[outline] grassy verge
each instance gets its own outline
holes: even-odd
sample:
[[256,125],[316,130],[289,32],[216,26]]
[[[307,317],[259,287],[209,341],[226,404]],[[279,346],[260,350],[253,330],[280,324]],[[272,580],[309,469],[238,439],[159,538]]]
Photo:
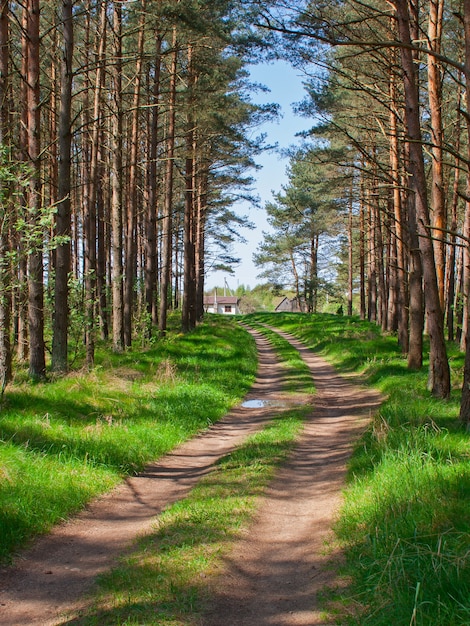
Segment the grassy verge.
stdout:
[[15,550],[26,544],[30,539],[81,508],[93,497],[112,487],[125,475],[139,470],[147,462],[157,458],[218,419],[244,395],[253,382],[257,364],[254,342],[245,331],[226,319],[216,319],[202,325],[193,333],[186,335],[171,334],[167,339],[144,351],[135,350],[118,355],[103,351],[97,354],[96,367],[90,372],[76,372],[55,381],[35,385],[19,380],[9,387],[0,411],[0,561],[7,561]]
[[344,549],[346,561],[342,569],[347,586],[325,597],[325,604],[338,614],[338,624],[385,626],[450,626],[470,624],[470,484],[469,435],[459,427],[458,416],[463,356],[449,346],[454,391],[450,400],[444,402],[431,397],[426,389],[427,367],[419,372],[410,372],[398,350],[395,337],[382,335],[375,325],[355,319],[333,315],[265,314],[253,316],[255,320],[272,324],[295,335],[335,364],[340,371],[358,374],[364,382],[380,389],[388,398],[356,448],[350,463],[345,503],[336,529],[338,540]]

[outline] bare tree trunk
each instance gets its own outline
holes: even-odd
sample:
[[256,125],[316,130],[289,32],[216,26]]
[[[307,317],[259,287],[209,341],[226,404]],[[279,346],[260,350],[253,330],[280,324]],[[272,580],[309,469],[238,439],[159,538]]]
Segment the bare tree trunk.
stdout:
[[32,171],[31,180],[28,192],[28,203],[31,214],[31,228],[34,232],[33,240],[28,259],[28,283],[29,293],[28,304],[30,349],[29,374],[34,379],[44,378],[46,374],[44,332],[43,246],[42,235],[40,231],[41,195],[40,102],[40,5],[39,0],[27,0],[26,4],[27,18],[27,39],[28,57],[27,80],[27,117],[28,151],[30,164]]
[[157,31],[156,40],[155,63],[150,131],[149,168],[149,189],[148,204],[146,214],[145,239],[145,296],[146,308],[150,324],[148,335],[151,336],[151,327],[158,325],[158,310],[156,300],[157,260],[157,200],[158,196],[157,173],[158,138],[160,89],[162,37]]
[[[470,425],[470,342],[467,337],[465,349],[465,359],[464,376],[460,409],[460,419],[463,425],[468,429]],[[465,71],[465,85],[466,91],[467,107],[469,106],[470,98],[470,0],[464,0],[464,26],[465,48],[465,61],[464,65]],[[470,298],[469,294],[464,292],[464,296],[466,303],[466,325],[467,331],[470,324],[468,319],[470,307],[468,300]],[[467,175],[467,196],[470,190],[470,171]],[[468,258],[469,255],[468,251],[470,246],[467,239],[464,252]],[[470,141],[470,121],[467,117],[467,130]],[[466,222],[469,214],[469,203],[467,200],[466,205]],[[467,149],[470,155],[470,142]]]
[[409,334],[408,367],[410,369],[417,370],[421,369],[423,362],[423,343],[424,321],[423,282],[422,277],[423,273],[417,231],[414,198],[412,193],[408,190],[406,199],[408,211],[409,265]]
[[351,178],[348,212],[348,229],[347,233],[348,241],[348,300],[347,315],[352,317],[353,311],[353,278],[354,274],[353,267],[353,199],[353,179]]
[[188,90],[188,111],[186,137],[185,206],[184,217],[184,265],[183,288],[182,317],[182,328],[186,333],[195,327],[196,319],[196,281],[195,230],[195,216],[196,198],[195,175],[195,157],[196,151],[195,140],[194,99],[193,92],[196,79],[194,74],[192,62],[192,45],[188,44],[188,74],[187,78]]
[[99,183],[99,140],[101,133],[101,94],[105,67],[106,23],[107,1],[101,2],[100,11],[98,35],[97,65],[94,92],[92,137],[90,170],[89,175],[89,194],[85,208],[84,223],[85,245],[85,262],[84,266],[85,290],[85,326],[86,362],[88,367],[92,367],[94,363],[95,341],[95,311],[96,289],[97,252],[96,241],[96,221],[97,217],[96,210],[97,190]]
[[364,183],[362,180],[361,185],[361,192],[359,222],[359,262],[360,284],[360,319],[366,319],[366,299],[365,276],[366,243],[365,240],[365,212]]
[[97,188],[96,205],[97,214],[96,219],[96,225],[97,229],[96,238],[97,253],[96,260],[96,286],[98,310],[101,338],[106,342],[109,336],[109,323],[107,291],[106,272],[107,244],[109,225],[109,208],[107,202],[107,191],[101,183],[105,178],[105,173],[106,167],[104,163],[105,156],[103,146],[103,133],[101,130],[100,135],[100,149],[98,155],[99,168],[98,173],[98,179],[100,183]]
[[130,347],[132,343],[132,319],[134,304],[134,288],[136,273],[136,261],[137,257],[136,238],[138,190],[138,164],[139,138],[139,119],[142,75],[143,53],[145,39],[146,1],[142,0],[141,7],[138,42],[137,47],[136,71],[132,107],[132,116],[130,136],[130,162],[128,196],[126,239],[125,266],[124,297],[124,343],[126,347]]
[[428,333],[430,341],[429,387],[435,397],[446,398],[450,395],[450,372],[444,336],[443,316],[440,304],[433,245],[429,231],[429,212],[427,198],[427,188],[422,146],[419,109],[419,101],[415,66],[411,49],[410,27],[407,0],[396,0],[395,4],[397,11],[399,37],[404,45],[401,49],[401,56],[404,75],[404,83],[406,123],[410,144],[410,166],[412,174],[411,184],[414,195],[417,227],[422,258]]
[[[434,230],[433,234],[437,277],[441,309],[444,310],[446,246],[444,232],[447,219],[446,212],[443,167],[443,135],[442,112],[442,80],[440,63],[435,56],[430,54],[427,61],[428,71],[428,92],[431,123],[432,161],[431,205]],[[429,0],[429,13],[428,36],[430,49],[440,54],[441,47],[442,25],[444,0]]]
[[122,256],[123,236],[123,207],[122,158],[122,107],[121,60],[122,56],[121,49],[121,7],[116,2],[114,10],[114,35],[115,39],[114,44],[115,61],[113,71],[113,100],[111,126],[112,124],[112,170],[113,174],[112,183],[111,212],[112,229],[111,240],[112,280],[112,316],[113,350],[118,353],[123,352],[124,344],[123,260]]
[[71,232],[71,117],[73,71],[72,66],[74,40],[73,25],[73,0],[62,0],[62,19],[64,43],[61,78],[61,92],[59,122],[59,145],[58,202],[56,218],[56,235],[61,238],[56,249],[54,306],[52,352],[52,370],[59,372],[65,372],[68,367],[67,355],[68,349],[68,321],[69,313],[68,290],[68,282],[71,260],[71,246],[70,242]]
[[368,321],[377,321],[377,268],[376,245],[376,214],[371,195],[370,189],[368,189],[366,199],[368,214],[368,226],[367,230],[368,234],[368,293]]
[[390,153],[391,171],[393,182],[393,210],[394,220],[392,230],[396,247],[396,277],[397,281],[396,292],[397,321],[398,329],[398,342],[403,354],[407,354],[409,349],[408,320],[407,308],[408,303],[407,288],[407,275],[405,265],[405,253],[404,234],[406,230],[404,226],[404,219],[402,203],[402,195],[400,191],[399,153],[400,151],[398,137],[396,104],[397,100],[395,80],[393,74],[390,79],[390,91],[392,107],[390,114]]
[[[5,181],[1,181],[0,196],[0,395],[3,395],[4,390],[12,375],[11,354],[11,321],[12,287],[11,264],[9,260],[9,253],[11,249],[10,240],[10,220],[11,216],[10,191],[9,186]],[[9,10],[9,0],[1,0],[0,5],[0,151],[3,145],[4,152],[0,152],[0,162],[9,158],[10,146],[10,139],[9,132],[10,122],[9,118],[10,114],[9,59],[10,47]]]
[[[447,294],[446,296],[448,341],[454,341],[455,337],[454,324],[456,285],[456,245],[457,241],[456,234],[458,226],[459,182],[460,184],[460,169],[461,167],[460,158],[456,157],[454,173],[451,219],[450,229],[451,233],[450,236],[449,255],[448,260],[446,265],[447,269]],[[460,132],[461,128],[460,119],[460,96],[457,116],[455,148],[458,155],[460,148]]]
[[310,243],[310,258],[309,289],[309,296],[307,300],[309,307],[309,312],[317,313],[318,278],[318,256],[319,236],[317,232],[311,236]]
[[161,273],[159,331],[162,336],[166,333],[167,325],[167,312],[170,301],[172,257],[172,227],[173,193],[173,183],[175,135],[175,118],[177,62],[178,54],[176,36],[176,27],[174,27],[172,44],[173,48],[172,59],[170,73],[170,91],[169,100],[167,154],[166,153],[167,164],[165,180],[165,195],[162,236],[163,242],[163,253]]
[[197,321],[202,320],[204,313],[204,278],[205,256],[205,230],[207,202],[207,171],[203,164],[203,159],[202,157],[198,167],[197,184],[197,213],[196,236],[196,290],[197,308],[196,315]]
[[375,250],[377,273],[378,301],[379,313],[379,322],[383,330],[387,330],[387,308],[388,304],[385,280],[384,255],[384,247],[382,230],[381,215],[379,201],[377,200],[374,207],[375,215],[375,222],[376,226],[375,231]]

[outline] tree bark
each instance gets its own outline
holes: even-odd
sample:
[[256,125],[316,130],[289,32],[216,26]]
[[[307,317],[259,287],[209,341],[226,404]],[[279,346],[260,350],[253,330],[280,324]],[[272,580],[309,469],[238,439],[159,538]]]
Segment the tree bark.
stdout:
[[367,291],[368,295],[368,321],[377,321],[377,267],[376,244],[376,214],[370,189],[366,191],[366,200],[368,215],[367,231],[368,251],[368,276],[367,283],[368,287]]
[[162,34],[155,32],[155,52],[152,108],[150,130],[149,163],[149,178],[148,185],[149,191],[145,225],[145,298],[147,314],[149,318],[148,336],[151,337],[152,326],[158,326],[158,311],[156,299],[157,265],[157,202],[158,196],[157,169],[159,117]]
[[74,40],[73,23],[73,0],[62,0],[62,21],[64,42],[61,73],[61,88],[59,122],[59,141],[58,202],[56,218],[56,236],[60,237],[55,254],[55,280],[52,355],[52,370],[58,372],[66,372],[68,367],[68,320],[69,314],[68,287],[71,259],[71,144],[72,137],[71,126],[72,85],[73,72],[72,65]]
[[207,169],[204,165],[204,158],[200,154],[200,159],[198,168],[197,181],[197,208],[196,241],[196,249],[195,253],[196,261],[196,296],[197,304],[196,317],[197,321],[201,321],[204,314],[204,278],[205,256],[205,233],[207,205]]
[[100,167],[99,160],[99,140],[101,133],[101,93],[103,84],[105,67],[106,23],[107,1],[105,0],[100,5],[98,36],[97,65],[95,80],[92,127],[91,160],[89,170],[89,193],[85,207],[84,224],[85,243],[84,266],[85,296],[85,327],[86,361],[88,367],[92,367],[94,363],[95,343],[95,310],[96,288],[97,252],[96,242],[97,226],[96,222],[97,218],[96,209]]
[[171,299],[170,290],[171,292],[172,248],[172,232],[173,186],[175,135],[176,80],[178,52],[176,34],[176,27],[173,27],[173,33],[172,44],[173,48],[170,73],[170,86],[168,120],[168,134],[166,160],[165,191],[164,209],[162,235],[163,243],[163,248],[160,291],[160,302],[159,331],[160,335],[165,335],[167,328],[167,313]]
[[134,287],[137,269],[136,265],[137,253],[136,239],[138,191],[138,164],[139,142],[139,121],[141,90],[143,58],[143,52],[145,39],[146,1],[142,0],[141,8],[138,40],[134,88],[132,106],[132,116],[130,136],[130,162],[128,193],[125,264],[124,299],[124,343],[126,347],[130,347],[132,343],[132,320],[134,305]]
[[353,278],[354,274],[353,261],[353,222],[354,224],[353,215],[353,178],[351,178],[351,183],[348,210],[348,228],[347,232],[348,242],[348,298],[347,315],[352,317],[353,311]]
[[397,12],[399,40],[404,44],[401,48],[401,56],[403,72],[405,101],[405,116],[407,131],[410,143],[410,170],[412,174],[411,185],[414,196],[413,206],[416,213],[417,232],[419,237],[419,245],[422,257],[425,297],[425,305],[430,346],[429,388],[436,397],[447,398],[450,393],[450,372],[444,336],[443,316],[440,304],[433,245],[429,230],[430,223],[427,196],[427,187],[422,146],[416,69],[411,49],[410,25],[407,0],[396,0],[395,5]]
[[[11,323],[12,281],[11,264],[9,260],[9,253],[11,249],[10,238],[10,223],[12,207],[10,201],[10,193],[9,184],[2,181],[0,192],[0,394],[3,395],[4,390],[12,375],[11,346]],[[10,47],[9,10],[9,0],[1,0],[0,5],[0,151],[0,167],[4,166],[3,160],[8,168],[10,150],[9,121],[10,113],[9,63]]]
[[365,234],[365,200],[364,195],[365,193],[363,180],[361,180],[361,193],[359,213],[359,263],[360,285],[360,317],[362,320],[366,319],[366,297],[365,274],[366,247]]
[[125,346],[124,335],[123,268],[123,194],[122,151],[122,106],[121,27],[120,5],[116,4],[114,10],[114,47],[115,61],[113,71],[113,97],[111,125],[112,129],[112,170],[113,174],[112,183],[111,210],[112,231],[111,240],[112,282],[112,324],[113,350],[117,353],[122,352]]
[[408,318],[407,310],[408,306],[407,274],[405,264],[405,248],[404,235],[406,231],[404,224],[404,218],[400,180],[399,156],[400,150],[398,136],[397,109],[397,100],[395,78],[392,73],[390,80],[391,109],[390,114],[390,154],[391,172],[393,184],[393,214],[394,218],[392,231],[396,249],[396,300],[398,335],[398,343],[403,354],[407,354],[409,349]]
[[32,240],[28,258],[28,311],[30,346],[29,373],[32,379],[43,379],[46,373],[44,331],[43,243],[40,223],[41,205],[41,162],[40,119],[40,5],[39,0],[27,0],[26,4],[27,20],[27,47],[28,51],[27,82],[27,128],[29,161],[32,171],[28,194],[28,203],[31,216],[30,224]]
[[[468,429],[470,425],[470,342],[467,337],[465,343],[465,359],[464,376],[460,409],[460,419],[463,425]],[[465,60],[464,64],[465,76],[465,85],[467,104],[467,109],[470,101],[470,0],[464,0],[464,27],[465,49]],[[468,317],[470,315],[469,294],[464,292],[464,297],[466,300],[466,328],[468,329],[470,325]],[[470,188],[470,171],[467,174],[467,195],[469,194]],[[468,258],[470,245],[467,239],[464,252]],[[470,121],[467,116],[467,132],[470,141]],[[469,203],[467,200],[466,205],[466,222],[470,212],[469,207]],[[468,152],[470,155],[470,142],[468,145]]]
[[195,139],[194,100],[193,91],[196,80],[193,69],[192,56],[192,45],[188,44],[188,74],[187,78],[188,88],[188,108],[186,138],[185,195],[184,228],[184,264],[183,287],[182,318],[182,328],[185,333],[194,328],[196,323],[196,288],[195,223],[196,192],[195,179],[195,156],[196,152]]
[[[459,157],[456,157],[454,172],[451,219],[450,228],[451,233],[450,238],[449,253],[449,257],[446,265],[447,269],[447,300],[446,304],[447,310],[447,329],[449,341],[454,341],[455,337],[454,323],[455,319],[455,314],[456,278],[457,278],[456,265],[456,251],[458,220],[459,191],[461,163]],[[458,155],[460,148],[460,132],[461,128],[460,119],[460,113],[458,112],[456,127],[456,152]],[[459,95],[459,110],[461,99]]]
[[[433,223],[433,234],[436,265],[436,271],[441,309],[444,310],[446,247],[444,230],[447,223],[443,166],[443,134],[442,111],[442,80],[440,63],[434,55],[430,54],[428,58],[428,92],[431,128],[432,179],[431,186],[431,203]],[[441,45],[443,10],[444,0],[429,0],[429,11],[428,37],[430,49],[440,54]]]

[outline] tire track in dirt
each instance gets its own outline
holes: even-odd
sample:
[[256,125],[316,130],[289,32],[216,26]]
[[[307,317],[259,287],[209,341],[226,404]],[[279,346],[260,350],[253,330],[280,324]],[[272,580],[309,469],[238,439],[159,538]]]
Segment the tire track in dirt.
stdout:
[[280,470],[262,500],[255,518],[244,539],[236,543],[232,552],[225,560],[225,571],[212,585],[213,599],[200,625],[205,626],[309,626],[331,624],[318,608],[317,597],[322,588],[335,582],[335,573],[327,567],[329,558],[325,554],[325,543],[331,535],[331,529],[341,503],[341,493],[352,444],[359,436],[383,399],[377,392],[357,386],[337,374],[332,367],[291,336],[273,329],[297,348],[310,369],[317,391],[311,416],[289,460]]
[[[0,569],[0,626],[48,626],[63,623],[61,616],[83,606],[83,595],[90,591],[97,576],[111,568],[121,554],[130,549],[135,538],[151,531],[153,520],[168,505],[185,497],[201,477],[211,471],[216,461],[236,448],[245,438],[263,427],[281,409],[271,406],[248,408],[239,405],[209,429],[197,437],[185,443],[137,476],[129,477],[121,486],[90,504],[81,514],[53,529],[51,533],[38,539],[31,548],[18,555],[13,565]],[[282,400],[283,371],[268,341],[258,332],[251,330],[256,342],[259,358],[258,377],[244,400]]]

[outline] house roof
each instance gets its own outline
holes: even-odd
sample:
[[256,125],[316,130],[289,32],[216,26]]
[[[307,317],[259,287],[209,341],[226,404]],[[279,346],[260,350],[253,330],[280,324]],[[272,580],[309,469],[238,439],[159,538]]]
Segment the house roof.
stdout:
[[216,303],[219,304],[236,304],[239,302],[239,298],[236,296],[215,296],[204,296],[204,304],[208,305],[212,305]]

